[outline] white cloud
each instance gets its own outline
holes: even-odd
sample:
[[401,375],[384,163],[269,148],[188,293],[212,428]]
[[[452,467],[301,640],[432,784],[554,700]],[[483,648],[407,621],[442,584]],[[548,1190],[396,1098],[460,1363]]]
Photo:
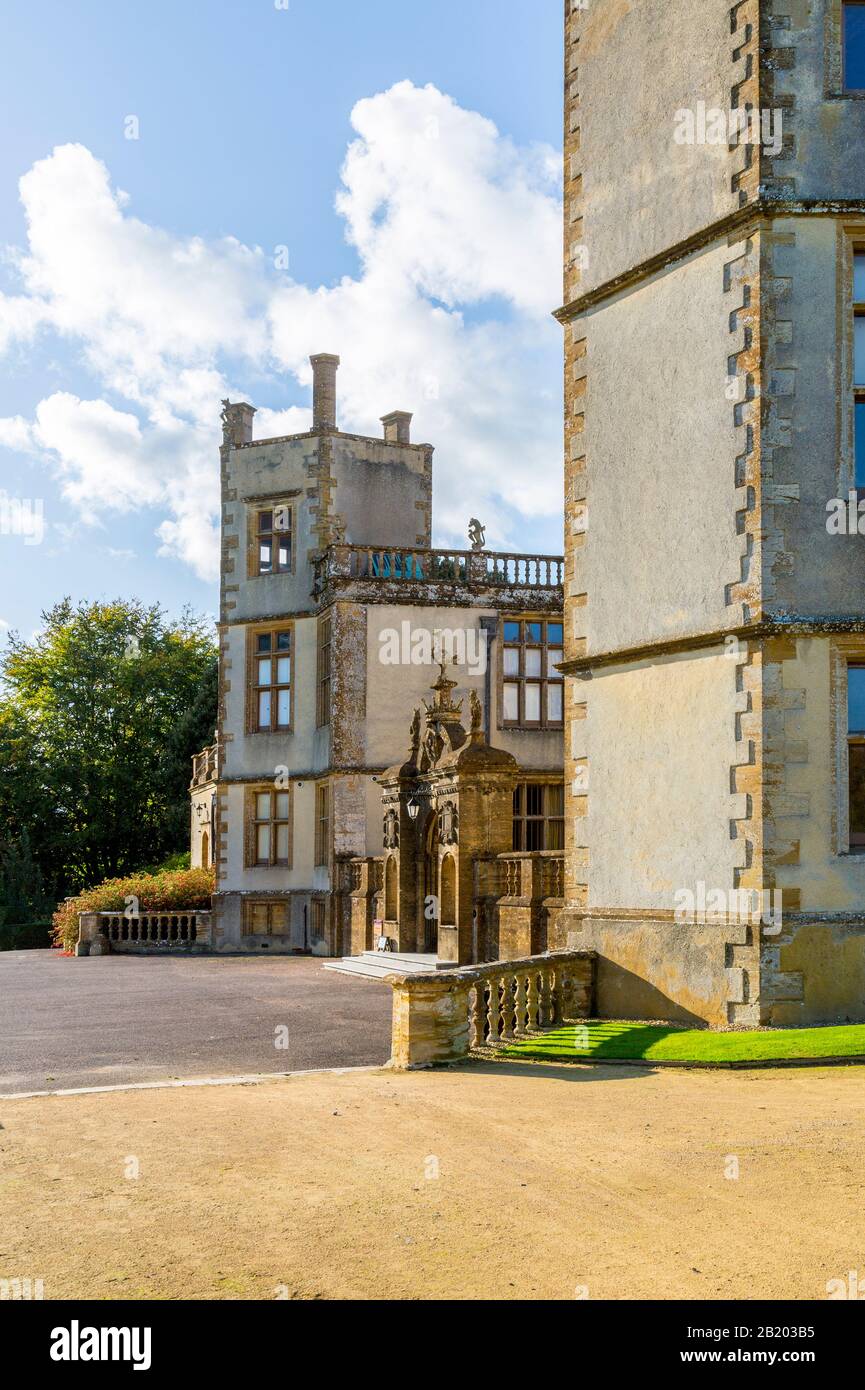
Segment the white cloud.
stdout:
[[[549,317],[559,295],[560,211],[555,151],[517,147],[482,116],[465,110],[434,88],[403,83],[357,104],[351,116],[357,137],[348,150],[336,205],[361,261],[360,273],[329,288],[297,284],[275,270],[261,251],[228,238],[212,242],[174,237],[130,215],[127,195],[112,189],[107,168],[81,145],[60,146],[20,180],[29,244],[15,259],[24,294],[0,299],[0,344],[53,329],[79,354],[98,386],[91,401],[61,390],[41,401],[31,422],[17,416],[0,421],[0,444],[39,455],[52,465],[67,500],[85,520],[144,507],[162,508],[161,553],[182,555],[200,575],[213,578],[217,569],[219,403],[247,373],[289,372],[308,386],[310,351],[340,352],[340,423],[346,429],[378,434],[380,416],[394,407],[415,410],[414,437],[436,444],[436,524],[441,535],[461,536],[469,514],[483,515],[491,542],[509,542],[508,505],[537,517],[560,511],[559,330]],[[256,400],[259,438],[309,429],[308,408],[274,411]],[[124,407],[98,397],[101,388]]]

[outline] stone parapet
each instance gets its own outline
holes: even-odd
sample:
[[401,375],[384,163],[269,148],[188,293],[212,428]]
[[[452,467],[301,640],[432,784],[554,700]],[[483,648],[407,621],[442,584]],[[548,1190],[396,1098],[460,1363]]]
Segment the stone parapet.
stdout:
[[465,969],[450,969],[422,974],[393,974],[387,978],[393,989],[393,1022],[391,1067],[400,1070],[423,1069],[464,1059],[472,1049],[496,1045],[570,1019],[589,1017],[593,1013],[596,954],[591,951],[571,951]]

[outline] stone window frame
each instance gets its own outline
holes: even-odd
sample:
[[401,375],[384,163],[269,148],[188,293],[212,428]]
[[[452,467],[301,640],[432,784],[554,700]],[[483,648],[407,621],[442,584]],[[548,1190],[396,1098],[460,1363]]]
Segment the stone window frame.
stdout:
[[[243,901],[241,908],[241,936],[272,936],[291,937],[291,899],[287,897],[269,899],[253,898]],[[253,914],[257,912],[266,912],[266,925],[264,930],[258,929],[253,925]],[[285,919],[281,930],[274,930],[274,913],[277,909],[285,913]]]
[[[246,784],[244,791],[244,868],[248,870],[277,870],[290,871],[293,867],[294,829],[294,798],[292,785],[278,788],[274,782]],[[266,863],[259,862],[257,850],[257,826],[265,822],[257,820],[257,797],[268,793],[273,799],[269,823],[271,827],[270,844],[270,860]],[[288,857],[284,860],[276,859],[276,827],[287,823]],[[286,795],[288,799],[288,818],[277,818],[275,797]]]
[[331,688],[333,664],[333,612],[329,611],[318,618],[316,639],[317,643],[316,687],[316,728],[320,729],[329,726],[331,722]]
[[317,783],[315,789],[314,868],[329,868],[331,861],[331,835],[332,807],[331,784],[326,781]]
[[[546,624],[554,623],[562,627],[562,659],[564,659],[564,615],[545,612],[505,612],[500,615],[498,631],[497,686],[497,725],[499,730],[519,732],[559,731],[564,729],[565,682],[561,675],[547,676],[545,657],[550,648],[547,639]],[[541,647],[542,656],[540,681],[541,687],[541,721],[506,720],[504,710],[504,685],[513,681],[504,672],[505,648],[514,644],[505,642],[505,624],[512,622],[526,623],[539,622],[545,625]],[[550,681],[561,684],[562,696],[562,719],[557,721],[547,718],[547,688]],[[521,687],[520,700],[522,717],[523,694],[522,690],[527,678],[522,672],[518,678]],[[520,647],[524,652],[526,646],[535,646],[521,638]],[[525,659],[521,658],[521,669]]]
[[852,370],[852,400],[850,408],[853,415],[851,430],[852,448],[851,470],[852,488],[858,488],[861,496],[865,491],[865,480],[857,484],[856,464],[857,426],[856,422],[857,406],[862,405],[865,411],[865,377],[861,383],[856,381],[856,332],[857,320],[865,321],[865,297],[857,300],[855,289],[855,265],[857,257],[865,257],[865,226],[858,236],[854,233],[848,236],[848,253],[849,269],[846,279],[846,288],[849,299],[853,335],[850,350]]
[[[520,777],[514,789],[514,804],[513,825],[515,830],[518,821],[525,828],[530,821],[542,823],[544,844],[540,849],[563,854],[565,845],[565,786],[563,777],[554,775],[541,775],[533,776],[529,774]],[[516,812],[517,797],[529,785],[543,787],[543,811],[540,817],[529,817],[524,802],[522,814],[518,816]],[[561,814],[550,816],[548,805],[549,788],[561,788]],[[548,832],[547,827],[552,820],[561,824],[561,846],[552,848],[547,845]],[[515,833],[512,837],[513,853],[533,853],[525,847],[518,849],[514,843]]]
[[859,101],[865,100],[865,90],[859,89],[845,90],[844,82],[843,8],[850,0],[829,0],[826,11],[824,38],[825,70],[824,97],[830,100]]
[[[297,648],[295,620],[275,620],[252,624],[247,629],[246,674],[246,735],[263,737],[290,736],[294,733],[298,671],[296,658]],[[259,709],[258,692],[265,687],[258,686],[257,661],[266,657],[258,651],[258,637],[270,634],[272,639],[271,660],[276,659],[277,651],[274,641],[280,634],[290,633],[290,644],[287,654],[290,659],[290,718],[287,726],[275,726],[272,721],[270,729],[259,727]],[[271,707],[271,720],[276,717],[273,701]],[[284,687],[275,684],[271,688],[275,692]]]
[[[857,392],[855,380],[855,338],[856,302],[854,296],[854,256],[865,252],[865,218],[859,217],[839,221],[837,233],[838,285],[837,293],[836,324],[838,350],[836,356],[836,423],[839,446],[836,452],[837,496],[846,500],[849,492],[856,490],[855,423],[856,398],[865,400],[865,391]],[[860,488],[860,497],[865,495]]]
[[[296,573],[298,507],[299,490],[272,494],[264,494],[245,497],[247,534],[247,579],[254,580],[285,577]],[[259,518],[262,513],[273,511],[280,507],[288,508],[290,515],[289,533],[291,540],[288,566],[284,569],[277,569],[262,573],[259,567]]]
[[849,778],[848,693],[847,670],[849,666],[865,666],[865,633],[830,638],[830,704],[834,753],[832,812],[832,848],[834,855],[859,861],[865,859],[865,846],[851,846],[849,828]]

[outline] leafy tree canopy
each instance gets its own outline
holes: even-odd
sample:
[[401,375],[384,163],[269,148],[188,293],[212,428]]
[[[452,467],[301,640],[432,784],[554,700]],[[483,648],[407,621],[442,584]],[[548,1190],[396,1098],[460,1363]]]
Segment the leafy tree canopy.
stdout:
[[60,896],[161,860],[188,847],[188,791],[192,755],[212,741],[216,720],[217,658],[210,624],[186,610],[178,621],[171,621],[160,607],[127,600],[73,604],[68,597],[43,614],[40,629],[29,642],[13,632],[0,661],[0,849],[16,866],[16,894],[20,900],[21,855],[32,857],[39,878],[38,889]]

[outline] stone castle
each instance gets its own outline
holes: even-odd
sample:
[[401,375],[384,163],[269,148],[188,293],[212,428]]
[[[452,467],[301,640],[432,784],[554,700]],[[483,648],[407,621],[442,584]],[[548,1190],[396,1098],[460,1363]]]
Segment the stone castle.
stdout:
[[[739,1027],[865,1017],[865,571],[856,517],[865,478],[865,62],[844,0],[565,0],[565,303],[557,313],[565,333],[565,559],[487,552],[477,523],[466,551],[431,548],[432,448],[411,442],[408,413],[385,415],[382,440],[341,433],[336,424],[336,357],[314,357],[314,428],[286,439],[254,440],[252,406],[225,404],[222,455],[221,670],[218,745],[195,761],[193,862],[215,862],[214,945],[219,950],[302,950],[354,956],[380,945],[454,964],[522,957],[560,946],[596,950],[598,1015],[689,1020]],[[439,666],[410,655],[445,629],[452,638]],[[482,670],[453,657],[456,639],[485,655]]]

